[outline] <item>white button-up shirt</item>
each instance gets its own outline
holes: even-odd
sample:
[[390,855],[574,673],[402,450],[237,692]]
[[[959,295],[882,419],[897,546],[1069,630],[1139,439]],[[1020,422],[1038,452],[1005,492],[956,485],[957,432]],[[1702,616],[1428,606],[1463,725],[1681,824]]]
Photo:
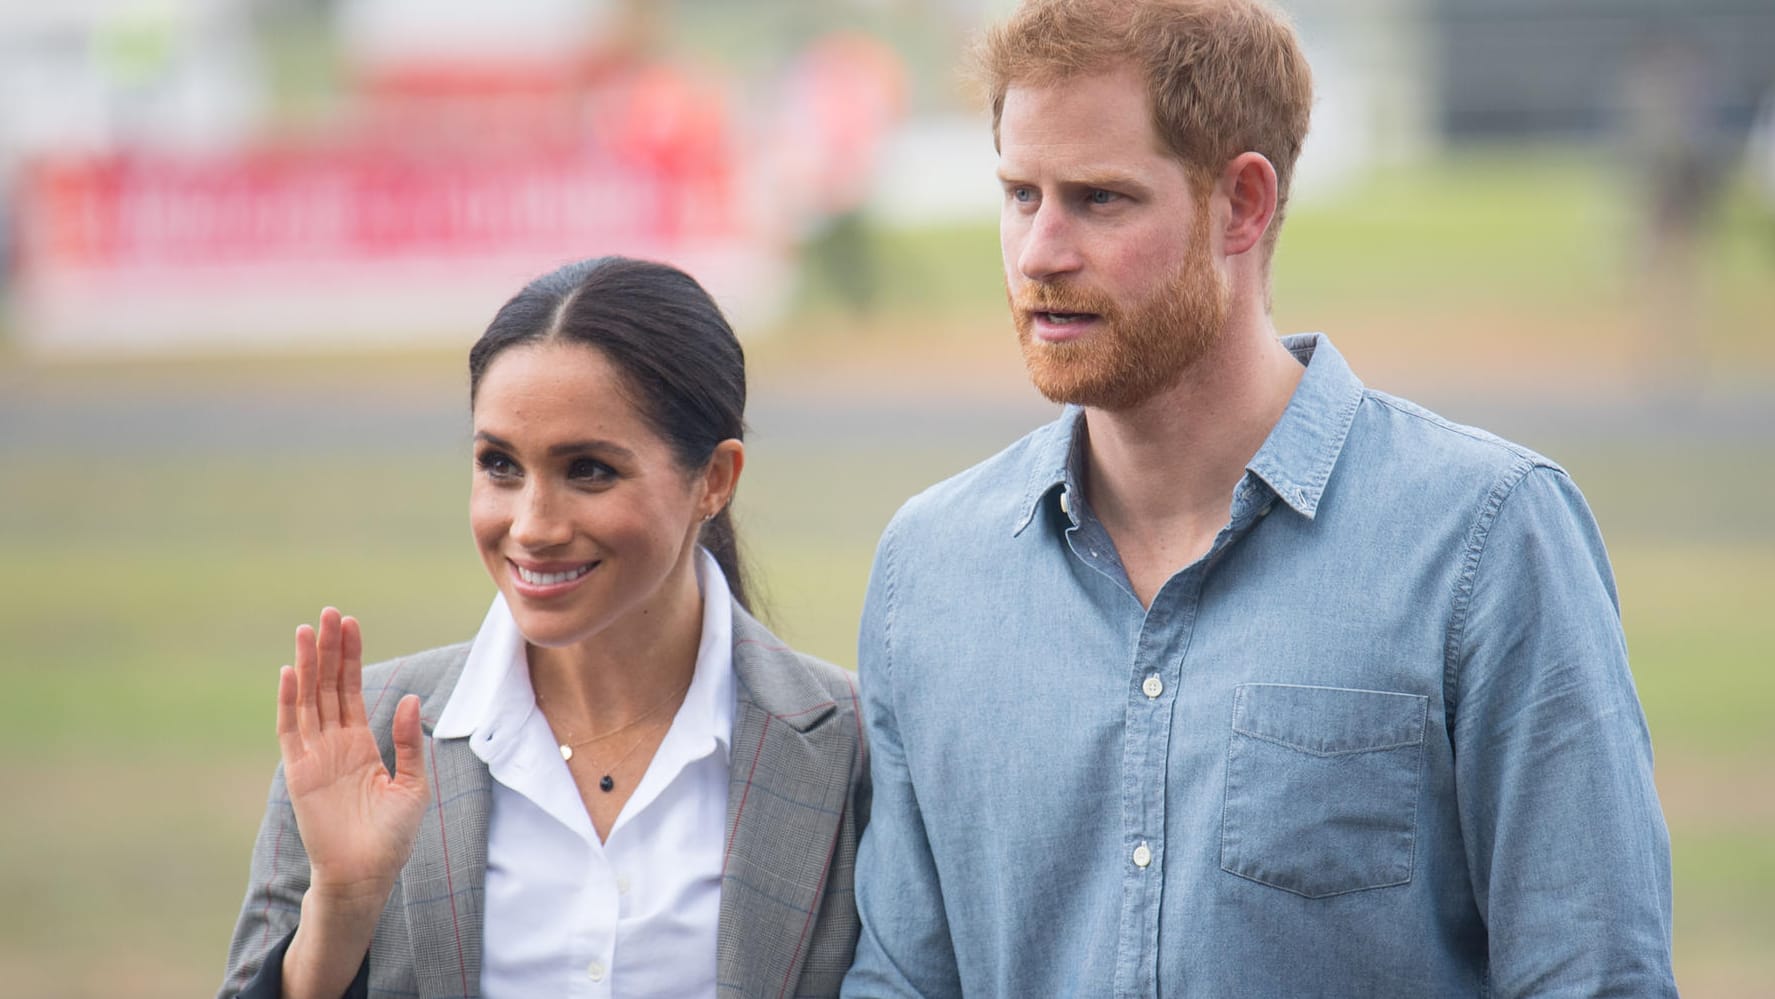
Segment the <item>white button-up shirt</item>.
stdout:
[[471,750],[488,765],[494,782],[488,844],[481,992],[486,997],[715,997],[716,944],[731,735],[735,709],[730,592],[711,555],[698,551],[697,570],[704,603],[701,639],[691,685],[658,750],[603,842],[599,840],[545,717],[535,704],[523,638],[502,597],[496,597],[470,650],[461,678],[435,729],[438,738],[469,737]]

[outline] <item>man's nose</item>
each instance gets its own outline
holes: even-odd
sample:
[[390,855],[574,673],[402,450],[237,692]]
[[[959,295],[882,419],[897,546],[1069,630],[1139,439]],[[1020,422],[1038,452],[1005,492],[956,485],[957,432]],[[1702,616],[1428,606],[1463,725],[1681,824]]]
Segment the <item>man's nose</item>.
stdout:
[[1023,235],[1016,262],[1021,276],[1032,281],[1046,281],[1079,270],[1082,264],[1074,229],[1064,210],[1050,203],[1042,205],[1031,218]]

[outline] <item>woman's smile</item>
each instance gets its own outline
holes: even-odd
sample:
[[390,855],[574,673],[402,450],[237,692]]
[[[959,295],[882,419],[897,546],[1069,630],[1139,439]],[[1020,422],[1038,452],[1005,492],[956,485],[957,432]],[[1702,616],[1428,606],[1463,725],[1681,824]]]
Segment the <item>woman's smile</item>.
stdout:
[[602,563],[598,561],[564,565],[557,563],[524,565],[512,559],[507,559],[515,591],[524,596],[534,599],[542,599],[560,595],[573,589]]

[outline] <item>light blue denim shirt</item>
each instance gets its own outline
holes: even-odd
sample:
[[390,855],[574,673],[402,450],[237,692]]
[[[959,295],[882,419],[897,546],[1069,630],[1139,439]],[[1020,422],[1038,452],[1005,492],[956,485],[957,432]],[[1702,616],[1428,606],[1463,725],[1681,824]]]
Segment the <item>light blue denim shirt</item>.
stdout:
[[1173,574],[1143,612],[1108,536],[1079,491],[1082,414],[1074,408],[988,461],[909,500],[881,538],[860,636],[860,673],[873,758],[874,805],[856,869],[863,933],[845,996],[1390,997],[1671,995],[1669,842],[1653,783],[1649,738],[1628,668],[1611,571],[1590,512],[1564,471],[1535,453],[1363,386],[1324,336],[1285,340],[1307,369],[1289,405],[1230,498],[1230,517],[1205,557]]

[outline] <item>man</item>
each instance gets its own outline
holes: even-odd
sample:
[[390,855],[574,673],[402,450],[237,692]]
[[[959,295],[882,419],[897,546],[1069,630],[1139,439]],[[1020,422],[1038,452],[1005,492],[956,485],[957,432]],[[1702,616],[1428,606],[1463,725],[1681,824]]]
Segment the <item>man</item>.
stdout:
[[909,501],[882,537],[863,618],[859,662],[876,794],[856,873],[863,932],[848,996],[1671,996],[1669,845],[1652,780],[1648,737],[1626,662],[1612,577],[1593,519],[1565,472],[1537,454],[1362,386],[1325,336],[1276,337],[1268,315],[1268,265],[1311,102],[1309,74],[1290,27],[1259,0],[1030,0],[983,47],[1004,195],[1001,232],[1008,297],[1031,378],[1065,413],[995,457]]

